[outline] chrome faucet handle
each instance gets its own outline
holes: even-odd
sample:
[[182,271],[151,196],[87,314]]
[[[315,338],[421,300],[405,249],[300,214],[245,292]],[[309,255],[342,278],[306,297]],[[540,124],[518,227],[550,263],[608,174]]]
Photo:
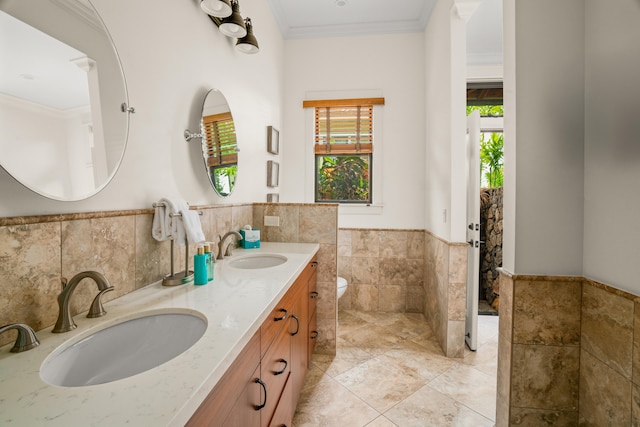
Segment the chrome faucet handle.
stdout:
[[114,290],[114,286],[111,286],[102,290],[97,294],[92,303],[88,315],[87,313],[87,318],[96,318],[104,316],[107,313],[102,304],[101,297],[106,293]]
[[29,350],[36,347],[40,344],[35,333],[32,328],[28,325],[19,323],[13,323],[15,324],[10,324],[0,327],[0,334],[8,330],[16,329],[18,333],[15,343],[10,352],[17,353]]

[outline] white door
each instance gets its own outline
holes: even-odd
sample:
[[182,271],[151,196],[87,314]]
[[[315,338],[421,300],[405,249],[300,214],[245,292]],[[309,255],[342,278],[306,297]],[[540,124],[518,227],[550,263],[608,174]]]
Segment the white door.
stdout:
[[474,351],[477,349],[477,334],[479,286],[480,238],[480,157],[479,153],[480,145],[480,115],[479,111],[473,111],[467,118],[466,146],[467,150],[467,240],[469,244],[467,256],[466,316],[465,327],[465,340],[470,349]]

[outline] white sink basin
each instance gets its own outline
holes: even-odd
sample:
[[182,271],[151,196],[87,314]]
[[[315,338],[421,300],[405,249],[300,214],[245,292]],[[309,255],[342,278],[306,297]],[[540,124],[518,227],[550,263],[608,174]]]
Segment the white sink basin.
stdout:
[[105,328],[70,344],[65,343],[46,358],[41,367],[40,377],[49,384],[68,387],[86,386],[106,383],[136,375],[160,365],[176,357],[188,349],[200,339],[207,328],[207,324],[203,317],[191,313],[181,312],[168,312],[143,315]]
[[229,266],[234,268],[243,269],[260,269],[278,266],[286,262],[289,259],[285,256],[277,254],[255,254],[251,255],[246,255],[230,261]]

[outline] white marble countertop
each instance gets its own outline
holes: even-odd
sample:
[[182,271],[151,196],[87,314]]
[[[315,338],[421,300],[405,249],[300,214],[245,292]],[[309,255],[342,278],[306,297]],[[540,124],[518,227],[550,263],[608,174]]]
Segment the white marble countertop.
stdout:
[[[22,353],[9,353],[12,344],[0,348],[0,426],[69,426],[73,425],[96,426],[183,426],[195,411],[307,264],[320,247],[316,244],[278,243],[263,242],[260,249],[236,249],[232,257],[215,263],[215,280],[204,286],[195,286],[191,283],[174,287],[163,287],[159,282],[104,304],[107,315],[97,319],[87,319],[83,313],[73,317],[79,328],[67,333],[52,334],[48,328],[37,333],[41,343],[39,347]],[[149,311],[170,311],[176,309],[196,310],[206,317],[208,325],[203,337],[189,349],[177,357],[155,368],[128,378],[100,385],[81,387],[62,387],[50,385],[41,380],[39,373],[41,364],[53,350],[71,340],[75,341],[95,331]],[[237,269],[229,266],[228,262],[243,255],[261,253],[280,253],[289,259],[284,264],[266,269]]]

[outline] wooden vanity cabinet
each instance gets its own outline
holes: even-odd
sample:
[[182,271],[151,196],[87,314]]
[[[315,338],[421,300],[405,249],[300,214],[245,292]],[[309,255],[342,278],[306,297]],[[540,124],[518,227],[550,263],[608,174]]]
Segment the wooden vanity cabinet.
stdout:
[[244,427],[260,425],[260,411],[255,408],[263,403],[263,394],[262,387],[259,382],[260,344],[260,332],[258,331],[251,339],[211,392],[193,415],[186,425],[196,427],[208,426],[213,427],[222,426],[227,427],[231,426]]
[[316,271],[317,264],[315,256],[280,301],[189,421],[186,426],[263,427],[290,427],[297,402],[303,386],[315,340],[310,338],[315,330]]
[[318,336],[317,325],[317,300],[319,295],[317,291],[317,263],[315,257],[309,265],[310,273],[308,277],[307,284],[308,291],[307,295],[308,311],[309,315],[308,316],[307,340],[308,352],[307,350],[308,366],[311,362],[311,357],[314,351]]

